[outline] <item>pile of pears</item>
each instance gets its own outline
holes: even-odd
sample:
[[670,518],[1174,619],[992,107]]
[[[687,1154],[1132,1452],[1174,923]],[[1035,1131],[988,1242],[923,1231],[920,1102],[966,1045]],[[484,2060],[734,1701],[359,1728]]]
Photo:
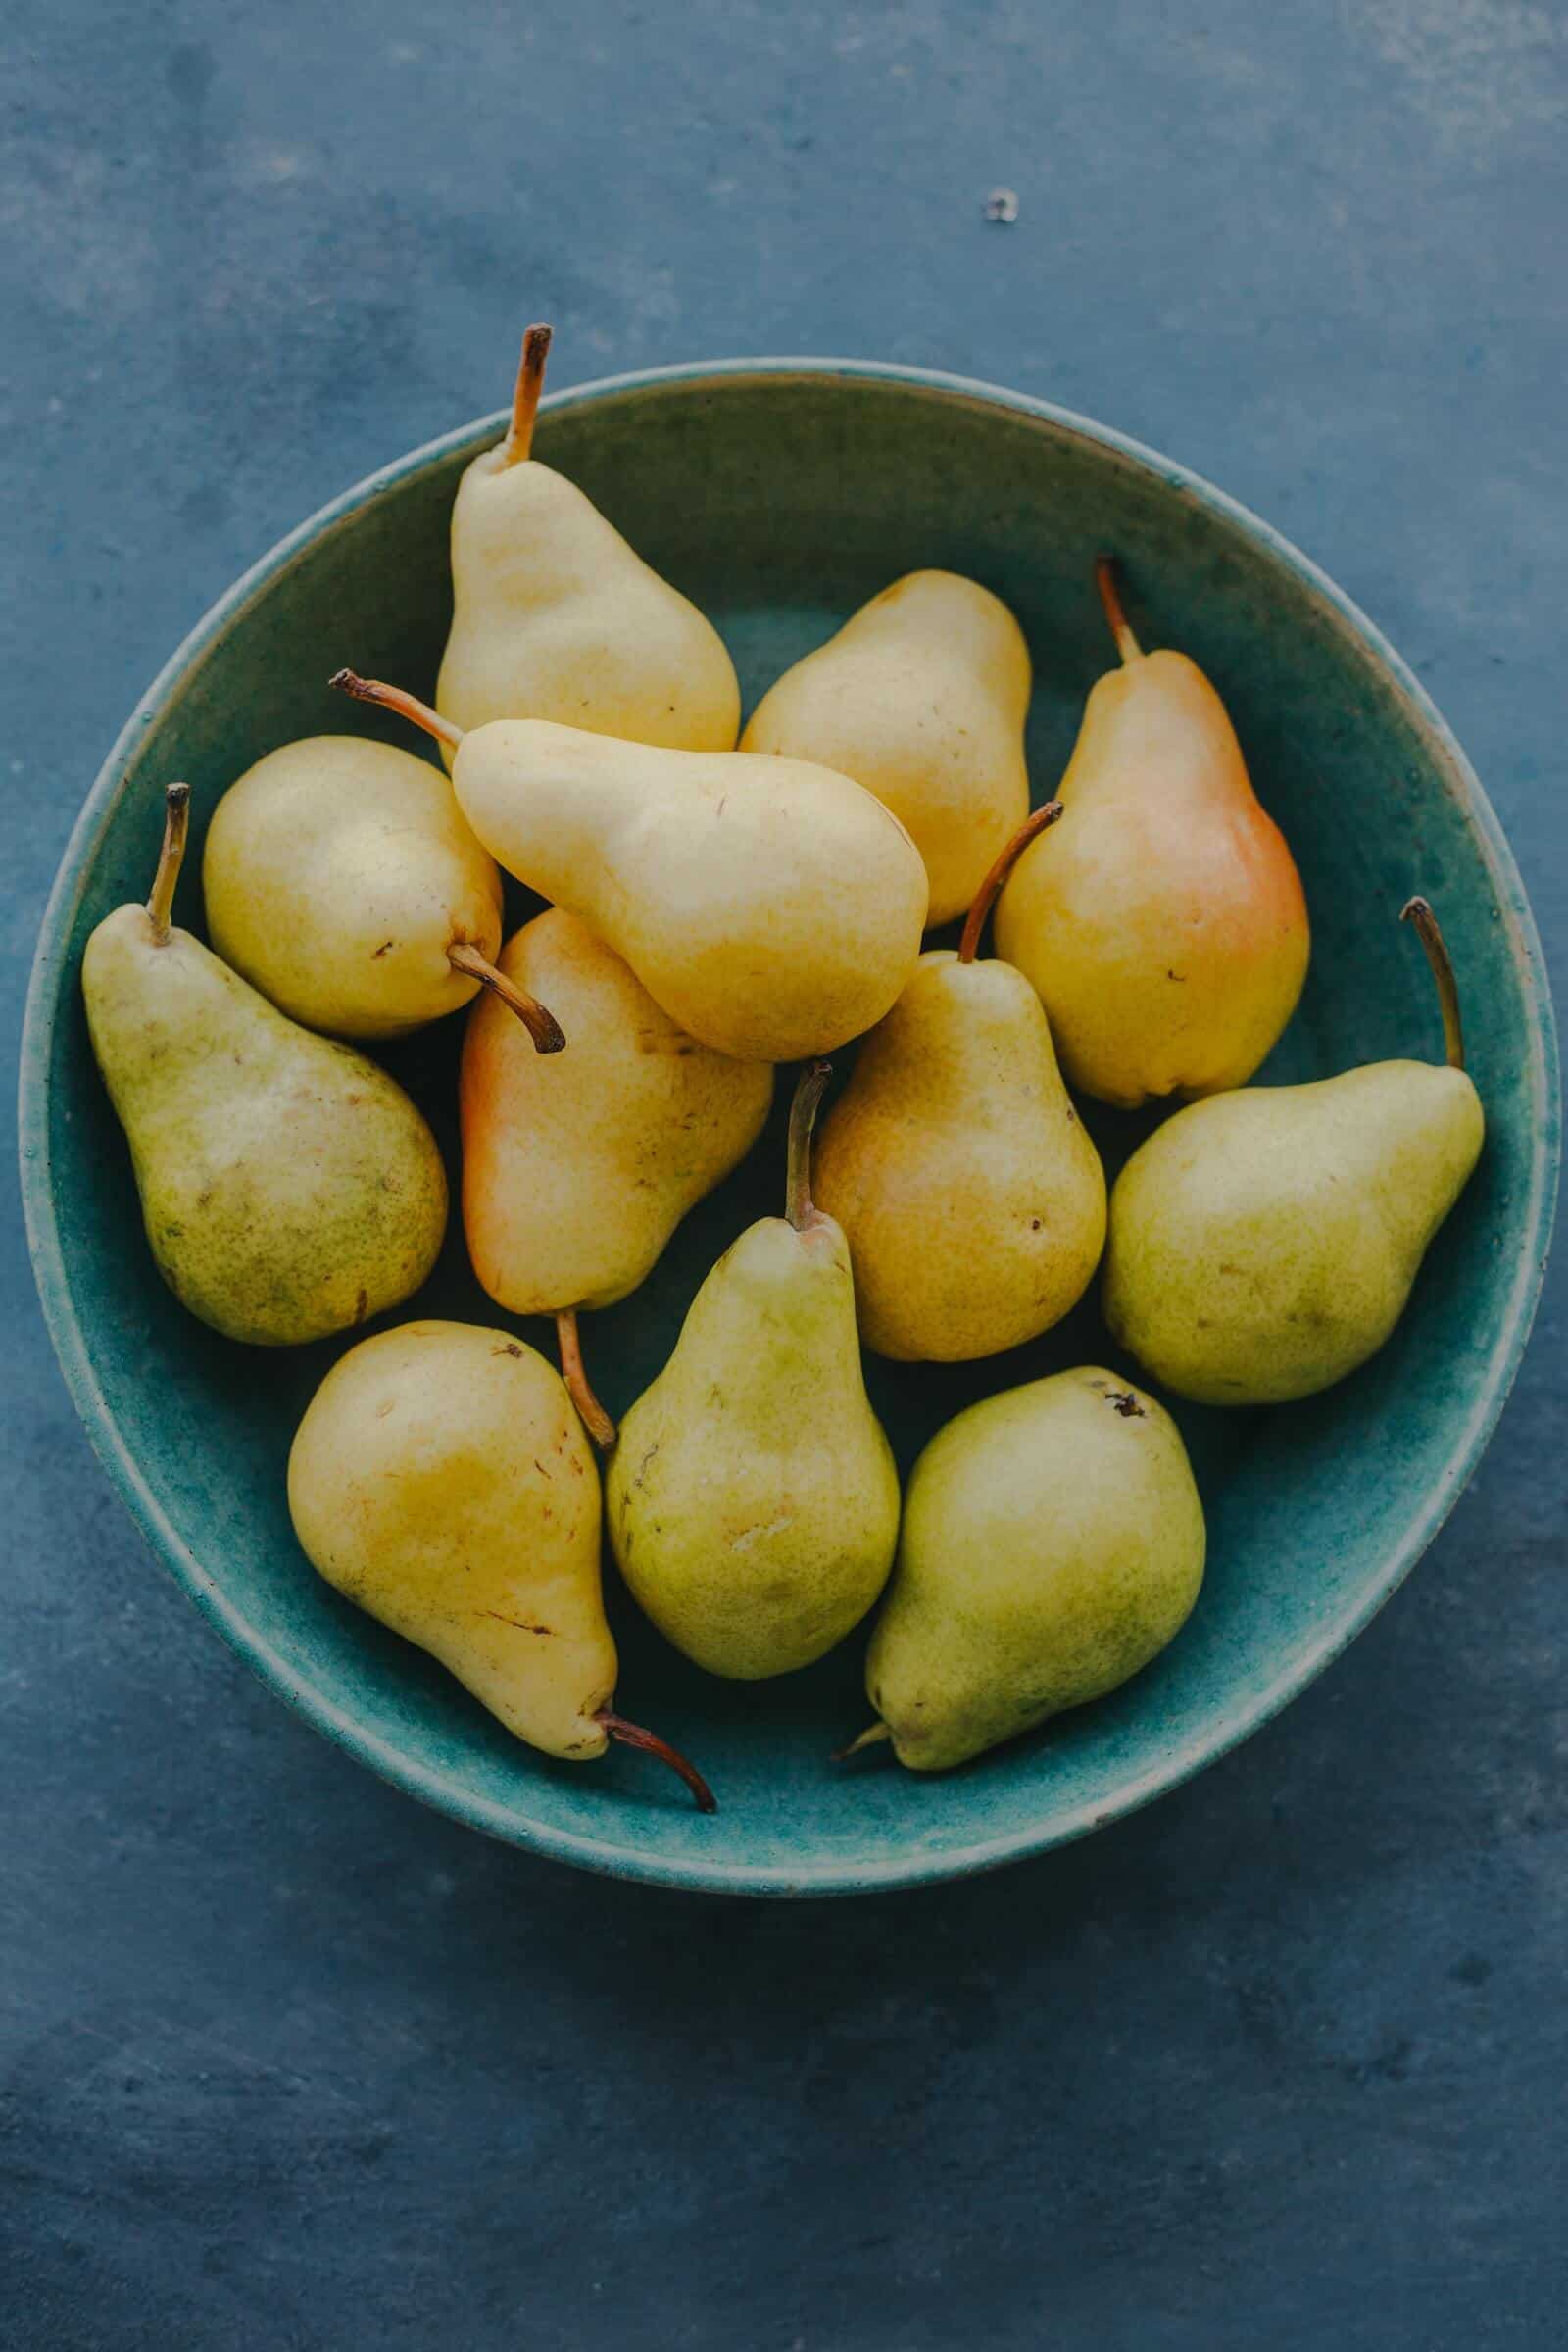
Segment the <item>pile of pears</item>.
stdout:
[[[714,1676],[760,1681],[810,1665],[880,1608],[866,1653],[870,1723],[845,1753],[884,1740],[915,1772],[953,1767],[1120,1686],[1173,1641],[1198,1599],[1205,1563],[1204,1510],[1177,1423],[1152,1391],[1096,1364],[998,1392],[940,1429],[902,1485],[863,1381],[862,1349],[908,1364],[985,1359],[1058,1324],[1100,1272],[1109,1334],[1159,1390],[1212,1406],[1286,1403],[1345,1378],[1385,1343],[1484,1142],[1450,966],[1430,906],[1406,905],[1438,981],[1445,1059],[1389,1061],[1303,1086],[1248,1087],[1296,1008],[1310,954],[1306,904],[1288,845],[1257,800],[1220,695],[1185,655],[1140,648],[1108,558],[1097,574],[1119,662],[1094,688],[1055,796],[1032,811],[1024,747],[1031,657],[1014,615],[983,584],[935,568],[896,580],[768,690],[743,731],[735,668],[717,632],[532,445],[550,332],[529,329],[507,436],[467,466],[452,514],[453,624],[432,702],[345,670],[333,682],[421,728],[445,761],[358,736],[321,736],[272,750],[217,800],[203,860],[207,944],[172,923],[190,791],[171,784],[150,898],[111,912],[87,942],[82,979],[93,1049],[128,1141],[153,1257],[185,1307],[236,1343],[286,1348],[346,1332],[414,1298],[434,1265],[450,1213],[444,1161],[421,1111],[365,1049],[461,1012],[462,1225],[476,1278],[507,1318],[553,1317],[560,1369],[505,1324],[404,1320],[347,1348],[310,1402],[287,1464],[289,1508],[306,1556],[339,1592],[439,1659],[511,1733],[553,1757],[589,1760],[614,1739],[662,1758],[711,1810],[703,1776],[655,1733],[620,1715],[600,1574],[605,1532],[626,1590],[666,1640]],[[578,1323],[645,1281],[683,1216],[758,1145],[781,1064],[798,1064],[777,1215],[741,1232],[699,1287],[670,1359],[615,1431],[594,1394]],[[1185,1102],[1133,1152],[1111,1191],[1072,1094],[1116,1105]],[[504,939],[503,870],[549,904]],[[860,1046],[817,1132],[830,1054]],[[921,948],[928,928],[963,917],[956,947]]]

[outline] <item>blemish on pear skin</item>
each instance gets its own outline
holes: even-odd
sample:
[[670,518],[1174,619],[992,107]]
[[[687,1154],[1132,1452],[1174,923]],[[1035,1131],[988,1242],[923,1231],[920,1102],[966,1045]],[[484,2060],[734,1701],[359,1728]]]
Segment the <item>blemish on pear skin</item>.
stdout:
[[509,1342],[492,1349],[493,1356],[508,1356],[520,1359],[522,1354],[521,1346],[514,1342]]
[[356,1324],[365,1319],[368,1311],[368,1291],[362,1287],[357,1291],[354,1320]]
[[1106,1397],[1120,1417],[1145,1417],[1144,1408],[1133,1392],[1127,1391],[1106,1390]]
[[531,1635],[553,1638],[556,1630],[546,1625],[519,1620],[499,1612],[487,1609],[476,1612],[481,1615],[512,1626]]
[[384,956],[396,945],[395,940],[390,939],[385,942],[372,953],[371,960],[377,960]]

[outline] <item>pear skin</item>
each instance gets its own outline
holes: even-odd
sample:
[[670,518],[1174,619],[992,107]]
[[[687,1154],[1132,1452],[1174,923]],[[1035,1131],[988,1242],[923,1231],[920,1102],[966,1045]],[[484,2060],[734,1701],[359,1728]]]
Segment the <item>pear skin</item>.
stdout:
[[997,953],[1026,973],[1046,1006],[1063,1068],[1071,1085],[1106,1102],[1132,1107],[1151,1098],[1198,1097],[1242,1085],[1265,1058],[1296,1007],[1308,966],[1309,931],[1301,884],[1284,838],[1256,800],[1234,730],[1217,692],[1194,662],[1176,651],[1142,653],[1121,615],[1112,580],[1102,572],[1102,589],[1123,649],[1123,665],[1095,685],[1058,796],[1067,813],[1055,836],[1021,858],[1003,894],[996,916]]
[[575,916],[554,907],[521,928],[499,957],[503,975],[555,1008],[571,1040],[569,1053],[543,1058],[501,1002],[487,995],[469,1013],[462,1059],[463,1208],[470,1258],[484,1290],[513,1312],[532,1315],[611,1305],[644,1281],[681,1218],[744,1157],[763,1128],[772,1098],[772,1065],[731,1060],[693,1041],[661,1010],[624,962]]
[[740,722],[740,695],[733,664],[719,635],[701,612],[643,561],[580,490],[529,454],[550,330],[533,328],[525,345],[511,434],[470,463],[460,483],[450,529],[455,614],[435,696],[439,711],[466,730],[505,716],[548,719],[614,737],[691,752],[733,749]]
[[947,1770],[1117,1688],[1166,1647],[1189,1616],[1201,1585],[1206,1541],[1201,1505],[1179,1431],[1155,1400],[1102,1369],[1089,1366],[1004,1392],[958,1414],[925,1447],[908,1481],[897,1568],[867,1651],[866,1691],[902,1764],[920,1772]]
[[152,902],[116,908],[92,933],[83,957],[82,985],[94,1053],[129,1145],[150,1246],[165,1280],[189,1310],[229,1338],[263,1346],[294,1345],[341,1331],[409,1298],[430,1272],[446,1230],[447,1185],[439,1151],[425,1121],[400,1086],[366,1056],[297,1026],[169,917],[185,825],[184,787],[176,787]]
[[[624,1418],[606,1488],[613,1553],[632,1595],[669,1641],[707,1670],[730,1679],[756,1680],[803,1668],[840,1642],[874,1604],[892,1565],[900,1513],[899,1482],[890,1447],[865,1395],[856,1325],[854,1281],[845,1238],[835,1222],[811,1207],[803,1178],[791,1184],[791,1214],[752,1225],[717,1263],[695,1298],[668,1365]],[[800,1169],[803,1093],[817,1081],[808,1072],[792,1116],[792,1165]]]
[[762,699],[742,736],[742,750],[797,757],[851,775],[901,818],[925,861],[930,887],[929,923],[941,924],[966,911],[991,862],[1027,813],[1029,795],[1022,735],[1033,681],[1027,644],[1008,607],[979,584],[949,571],[924,570],[903,576],[860,609],[831,640],[789,669]]
[[495,956],[501,938],[501,881],[495,863],[470,832],[443,772],[409,753],[362,738],[327,735],[288,744],[258,761],[222,795],[209,827],[202,866],[208,929],[214,951],[291,1018],[315,1029],[368,1040],[400,1037],[467,1004],[481,983],[450,959],[452,945],[469,945],[486,960]]

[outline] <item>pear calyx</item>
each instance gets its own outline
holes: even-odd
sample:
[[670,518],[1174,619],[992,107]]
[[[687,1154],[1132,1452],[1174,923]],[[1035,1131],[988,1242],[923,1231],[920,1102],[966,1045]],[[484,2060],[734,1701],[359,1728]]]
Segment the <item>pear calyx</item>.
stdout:
[[188,830],[190,784],[178,781],[167,786],[165,827],[154,880],[146,906],[154,947],[166,946],[171,935],[172,901],[184,854]]
[[788,1131],[786,1176],[786,1216],[794,1231],[801,1232],[821,1221],[821,1213],[814,1207],[810,1193],[810,1153],[812,1133],[819,1104],[831,1072],[831,1063],[820,1059],[803,1070],[792,1101]]
[[614,1423],[598,1399],[589,1381],[582,1357],[576,1308],[559,1311],[555,1316],[563,1379],[580,1419],[593,1442],[603,1450],[609,1450],[615,1443],[617,1433]]
[[961,965],[974,962],[982,933],[995,902],[1016,861],[1031,842],[1060,818],[1064,812],[1060,800],[1052,800],[1033,811],[1004,847],[984,878],[966,916],[956,958]]
[[594,1718],[612,1738],[633,1749],[655,1755],[676,1772],[692,1792],[699,1810],[705,1814],[717,1813],[717,1801],[705,1778],[693,1764],[669,1743],[657,1735],[628,1721],[611,1710],[601,1710]]
[[1127,619],[1122,603],[1117,563],[1113,557],[1103,554],[1096,562],[1096,578],[1098,590],[1123,663],[1129,663],[1141,658],[1143,650]]
[[509,429],[500,449],[499,466],[503,470],[529,459],[537,410],[542,392],[547,360],[553,333],[550,324],[534,323],[527,328],[523,341]]
[[1435,910],[1423,896],[1412,896],[1401,908],[1400,920],[1410,922],[1419,936],[1436,983],[1443,1021],[1446,1065],[1462,1072],[1466,1065],[1456,977]]
[[538,1053],[550,1054],[562,1051],[567,1040],[555,1016],[537,999],[519,987],[485,957],[471,943],[456,939],[447,948],[448,960],[454,969],[478,980],[514,1013],[527,1028]]
[[328,680],[329,687],[345,692],[355,699],[392,710],[433,737],[456,748],[464,739],[464,731],[423,702],[407,691],[374,679],[367,679],[344,666]]

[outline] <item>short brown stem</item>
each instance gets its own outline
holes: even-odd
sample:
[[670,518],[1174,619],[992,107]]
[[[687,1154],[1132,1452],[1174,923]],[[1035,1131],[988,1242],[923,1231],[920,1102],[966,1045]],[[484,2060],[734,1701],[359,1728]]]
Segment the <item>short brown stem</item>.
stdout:
[[834,1752],[830,1760],[836,1762],[845,1762],[874,1745],[891,1738],[890,1729],[885,1722],[879,1721],[874,1723],[844,1747]]
[[607,1451],[615,1444],[615,1425],[597,1398],[588,1379],[582,1356],[576,1309],[557,1313],[556,1321],[563,1379],[585,1429],[595,1444]]
[[469,943],[457,940],[448,947],[448,959],[453,968],[478,981],[523,1021],[539,1054],[553,1054],[561,1051],[567,1041],[554,1015],[533,996],[518,987]]
[[1401,909],[1400,921],[1409,921],[1418,933],[1437,985],[1444,1030],[1447,1066],[1463,1071],[1465,1059],[1457,985],[1448,952],[1434,910],[1425,897],[1413,896]]
[[1063,805],[1054,799],[1034,810],[1004,846],[984,878],[969,910],[960,939],[957,959],[962,965],[974,961],[984,927],[996,900],[1019,857],[1029,844],[1063,815]]
[[503,470],[529,459],[537,410],[542,392],[553,329],[548,324],[536,323],[526,329],[514,390],[511,423],[499,454]]
[[669,1743],[658,1736],[609,1710],[603,1710],[595,1718],[613,1739],[631,1748],[657,1756],[679,1775],[693,1794],[700,1811],[709,1815],[717,1812],[717,1802],[707,1781],[694,1765]]
[[818,1107],[831,1071],[831,1064],[821,1059],[803,1069],[793,1097],[788,1129],[786,1180],[786,1215],[791,1226],[799,1232],[814,1221],[817,1216],[810,1196],[810,1153],[812,1133]]
[[1121,599],[1118,571],[1115,558],[1102,556],[1097,560],[1096,576],[1100,596],[1123,662],[1129,662],[1141,657],[1142,649],[1126,617]]
[[165,826],[155,877],[146,905],[154,946],[165,946],[170,938],[173,897],[182,862],[188,834],[190,785],[176,781],[166,788]]
[[363,678],[348,668],[342,668],[329,679],[329,686],[362,701],[389,709],[408,719],[433,737],[455,747],[464,741],[464,731],[429,706],[406,691],[378,680]]

